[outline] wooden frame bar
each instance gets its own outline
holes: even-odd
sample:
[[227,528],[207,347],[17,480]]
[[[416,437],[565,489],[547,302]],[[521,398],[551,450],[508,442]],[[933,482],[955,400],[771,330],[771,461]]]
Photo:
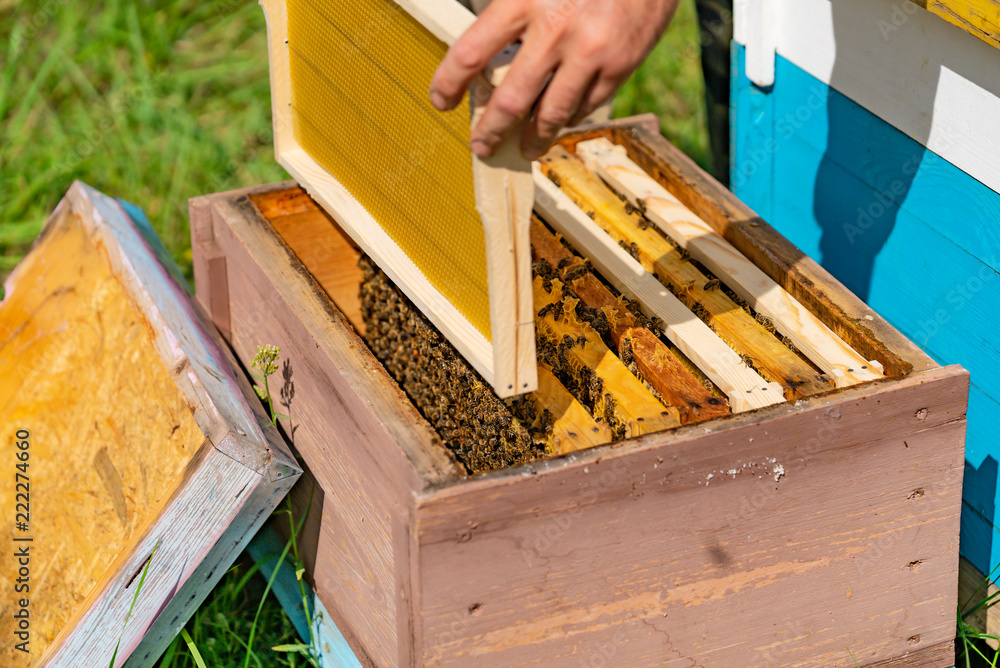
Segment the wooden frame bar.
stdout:
[[[631,356],[642,378],[669,404],[679,411],[682,424],[720,417],[730,412],[725,399],[715,397],[689,369],[674,356],[655,334],[638,323],[637,319],[585,265],[585,261],[573,254],[545,226],[538,218],[532,218],[532,250],[535,257],[547,262],[558,270],[560,277],[588,307],[602,311],[606,315],[611,336],[618,349],[620,358]],[[625,346],[633,352],[626,356]]]
[[[470,153],[475,184],[477,207],[484,226],[490,306],[490,339],[477,330],[463,313],[426,279],[421,271],[365,208],[328,172],[298,144],[294,136],[287,13],[285,0],[260,0],[267,17],[275,151],[277,161],[310,192],[323,207],[337,218],[343,228],[436,326],[502,398],[537,389],[531,294],[530,256],[528,230],[533,196],[529,162],[520,155],[515,141],[506,141],[491,159],[481,160]],[[452,44],[475,19],[471,12],[455,0],[410,0],[397,3],[447,45]],[[506,53],[490,72],[490,79],[480,77],[473,89],[473,123],[505,69],[502,63],[511,56]]]
[[546,220],[586,255],[619,292],[637,301],[649,314],[662,319],[666,336],[726,394],[733,412],[737,413],[785,402],[780,384],[770,383],[745,365],[739,355],[723,341],[594,222],[536,166],[536,204]]
[[570,151],[581,141],[602,137],[625,147],[629,157],[645,171],[677,194],[678,199],[793,297],[818,316],[823,323],[866,359],[879,361],[887,378],[898,378],[912,372],[933,368],[937,364],[918,347],[907,339],[814,261],[805,255],[726,188],[722,186],[654,129],[655,116],[645,123],[643,116],[612,122],[598,127],[586,128],[564,137],[561,142]]
[[882,378],[881,364],[876,361],[866,361],[824,325],[821,321],[734,248],[668,191],[629,159],[624,150],[603,137],[578,143],[576,149],[588,167],[624,196],[674,241],[720,278],[753,308],[767,317],[813,362],[834,379],[837,388]]

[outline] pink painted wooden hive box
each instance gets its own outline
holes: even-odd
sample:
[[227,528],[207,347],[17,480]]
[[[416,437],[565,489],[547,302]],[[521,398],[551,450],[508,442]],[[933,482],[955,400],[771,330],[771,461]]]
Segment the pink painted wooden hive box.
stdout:
[[[388,283],[305,192],[290,182],[200,197],[190,202],[197,299],[246,365],[262,343],[282,349],[280,410],[293,418],[282,423],[317,486],[300,483],[293,492],[302,510],[312,500],[303,544],[311,583],[362,663],[370,666],[687,665],[950,666],[953,658],[967,372],[935,363],[662,138],[647,118],[608,123],[568,137],[535,167],[561,192],[572,197],[596,225],[631,215],[647,231],[637,207],[598,194],[577,161],[581,139],[607,138],[880,372],[880,379],[839,386],[808,362],[795,374],[752,354],[743,356],[779,394],[772,406],[743,410],[661,336],[650,345],[666,345],[699,381],[687,390],[704,398],[682,402],[656,384],[655,357],[637,343],[661,325],[629,306],[597,255],[578,263],[576,240],[554,220],[553,187],[538,181],[532,239],[539,284],[572,286],[579,304],[609,293],[617,303],[587,312],[606,345],[663,405],[654,419],[621,417],[638,405],[588,400],[559,360],[602,343],[559,342],[546,354],[545,333],[575,320],[538,303],[549,292],[537,292],[540,369],[553,369],[554,384],[523,400],[491,400],[469,376],[450,375],[458,364]],[[732,312],[770,326],[701,265],[677,251],[707,282],[670,288],[722,337],[728,315],[711,299],[733,299]],[[650,247],[618,238],[613,242],[641,264]],[[633,381],[602,370],[607,397]],[[494,436],[466,445],[467,432],[490,428]],[[483,398],[475,407],[446,404],[461,388],[467,402]],[[648,259],[665,286],[663,256]],[[619,316],[640,322],[622,335]],[[571,244],[546,244],[556,237],[548,224]],[[479,422],[461,422],[467,409]]]

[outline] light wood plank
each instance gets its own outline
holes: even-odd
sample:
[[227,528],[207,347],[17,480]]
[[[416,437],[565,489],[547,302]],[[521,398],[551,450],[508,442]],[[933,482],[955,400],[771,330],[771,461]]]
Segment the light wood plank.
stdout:
[[548,365],[538,362],[538,390],[524,396],[534,404],[537,411],[547,410],[554,418],[547,445],[549,454],[560,455],[612,442],[613,437],[610,427],[605,423],[596,422],[587,410],[562,384]]
[[[490,307],[491,341],[494,352],[494,379],[490,381],[501,397],[525,393],[538,388],[531,284],[530,221],[534,198],[534,188],[530,164],[521,154],[517,142],[505,141],[491,158],[482,159],[473,154],[472,160],[477,209],[484,225]],[[472,124],[478,123],[486,106],[473,99]]]
[[475,22],[476,16],[465,6],[456,0],[395,0],[396,4],[403,8],[441,41],[450,46]]
[[561,147],[554,147],[539,163],[545,173],[558,181],[560,188],[580,207],[615,241],[627,247],[640,264],[666,286],[690,309],[695,310],[719,336],[765,378],[781,384],[787,398],[807,396],[832,389],[832,382],[787,346],[721,289],[721,283],[713,281],[687,258],[684,251],[642,221],[630,205],[626,205],[603,181],[589,170],[578,156],[569,154]]
[[769,383],[745,365],[739,355],[733,350],[622,248],[546,176],[536,163],[535,167],[536,205],[546,220],[587,256],[598,270],[623,294],[638,301],[648,315],[658,317],[663,321],[665,336],[727,395],[732,411],[738,413],[784,402],[782,387],[776,383]]
[[451,342],[488,383],[494,384],[495,372],[493,346],[458,309],[433,286],[407,255],[347,190],[302,149],[295,149],[282,155],[280,162],[342,225],[359,245],[422,312]]
[[629,158],[622,147],[618,147],[606,139],[600,138],[577,144],[577,152],[590,168],[638,208],[666,234],[722,280],[757,311],[768,317],[779,331],[790,338],[797,348],[834,380],[837,388],[883,378],[881,365],[876,361],[867,361],[835,334],[813,314],[744,256]]
[[[901,377],[915,371],[938,367],[926,353],[906,338],[813,260],[806,256],[730,191],[709,175],[656,131],[634,122],[631,126],[600,126],[565,138],[567,147],[585,139],[601,136],[626,147],[629,157],[678,196],[680,200],[787,291],[819,317],[830,328],[867,359],[876,359],[884,366],[887,376]],[[604,191],[611,191],[601,182]]]

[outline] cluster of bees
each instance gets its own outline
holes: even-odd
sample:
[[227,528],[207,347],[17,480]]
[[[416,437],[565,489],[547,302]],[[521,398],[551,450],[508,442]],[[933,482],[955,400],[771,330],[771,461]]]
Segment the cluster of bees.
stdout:
[[362,315],[366,325],[366,343],[465,468],[472,474],[514,466],[543,457],[545,453],[538,436],[551,426],[552,415],[538,414],[531,401],[523,397],[507,402],[498,398],[490,387],[368,257],[362,257],[360,263],[363,276],[361,287]]

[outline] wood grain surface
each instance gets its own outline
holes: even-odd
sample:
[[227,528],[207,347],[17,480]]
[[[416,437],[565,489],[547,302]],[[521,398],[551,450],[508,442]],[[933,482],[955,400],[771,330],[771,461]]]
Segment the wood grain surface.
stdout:
[[854,666],[845,646],[865,665],[953,638],[964,417],[969,376],[960,369],[951,367],[922,373],[868,393],[853,388],[802,407],[774,407],[756,421],[729,418],[730,426],[706,435],[694,428],[638,439],[631,450],[598,448],[562,465],[536,469],[533,476],[488,476],[423,499],[418,511],[423,618],[422,665],[556,665],[605,654],[613,665],[753,665]]
[[[248,385],[237,378],[211,327],[172,273],[159,260],[140,227],[120,203],[79,182],[73,185],[46,225],[40,239],[6,284],[0,356],[15,355],[4,364],[21,387],[4,383],[8,411],[32,434],[35,455],[29,462],[37,497],[49,499],[33,507],[39,565],[31,592],[33,615],[41,627],[27,659],[48,666],[107,665],[120,635],[119,664],[143,668],[157,659],[300,473],[286,445],[264,419]],[[141,595],[132,610],[136,575],[150,564]]]
[[[155,353],[150,323],[133,306],[127,291],[85,231],[67,211],[58,225],[51,226],[11,277],[0,313],[0,408],[5,416],[0,432],[3,453],[14,463],[16,430],[28,430],[30,446],[25,491],[34,492],[29,533],[17,533],[12,523],[5,533],[8,540],[30,535],[34,554],[30,567],[38,579],[31,583],[31,654],[15,651],[12,643],[5,643],[2,664],[9,666],[31,666],[56,637],[84,601],[105,579],[107,570],[129,542],[155,516],[161,503],[176,489],[180,477],[206,439],[184,397]],[[14,591],[18,562],[4,558],[0,582],[8,591]],[[11,613],[0,616],[0,633],[10,639],[18,624]],[[0,499],[14,509],[14,483],[0,487]],[[148,445],[137,449],[138,438]]]
[[535,258],[546,261],[557,270],[560,277],[588,307],[601,310],[607,318],[611,336],[618,349],[619,357],[623,357],[625,348],[632,351],[632,358],[642,378],[669,404],[679,411],[682,424],[718,417],[730,413],[723,396],[716,397],[702,382],[703,374],[689,369],[673,350],[669,349],[657,336],[639,324],[637,319],[612,293],[586,265],[584,260],[566,247],[538,218],[534,216],[531,227],[532,251]]

